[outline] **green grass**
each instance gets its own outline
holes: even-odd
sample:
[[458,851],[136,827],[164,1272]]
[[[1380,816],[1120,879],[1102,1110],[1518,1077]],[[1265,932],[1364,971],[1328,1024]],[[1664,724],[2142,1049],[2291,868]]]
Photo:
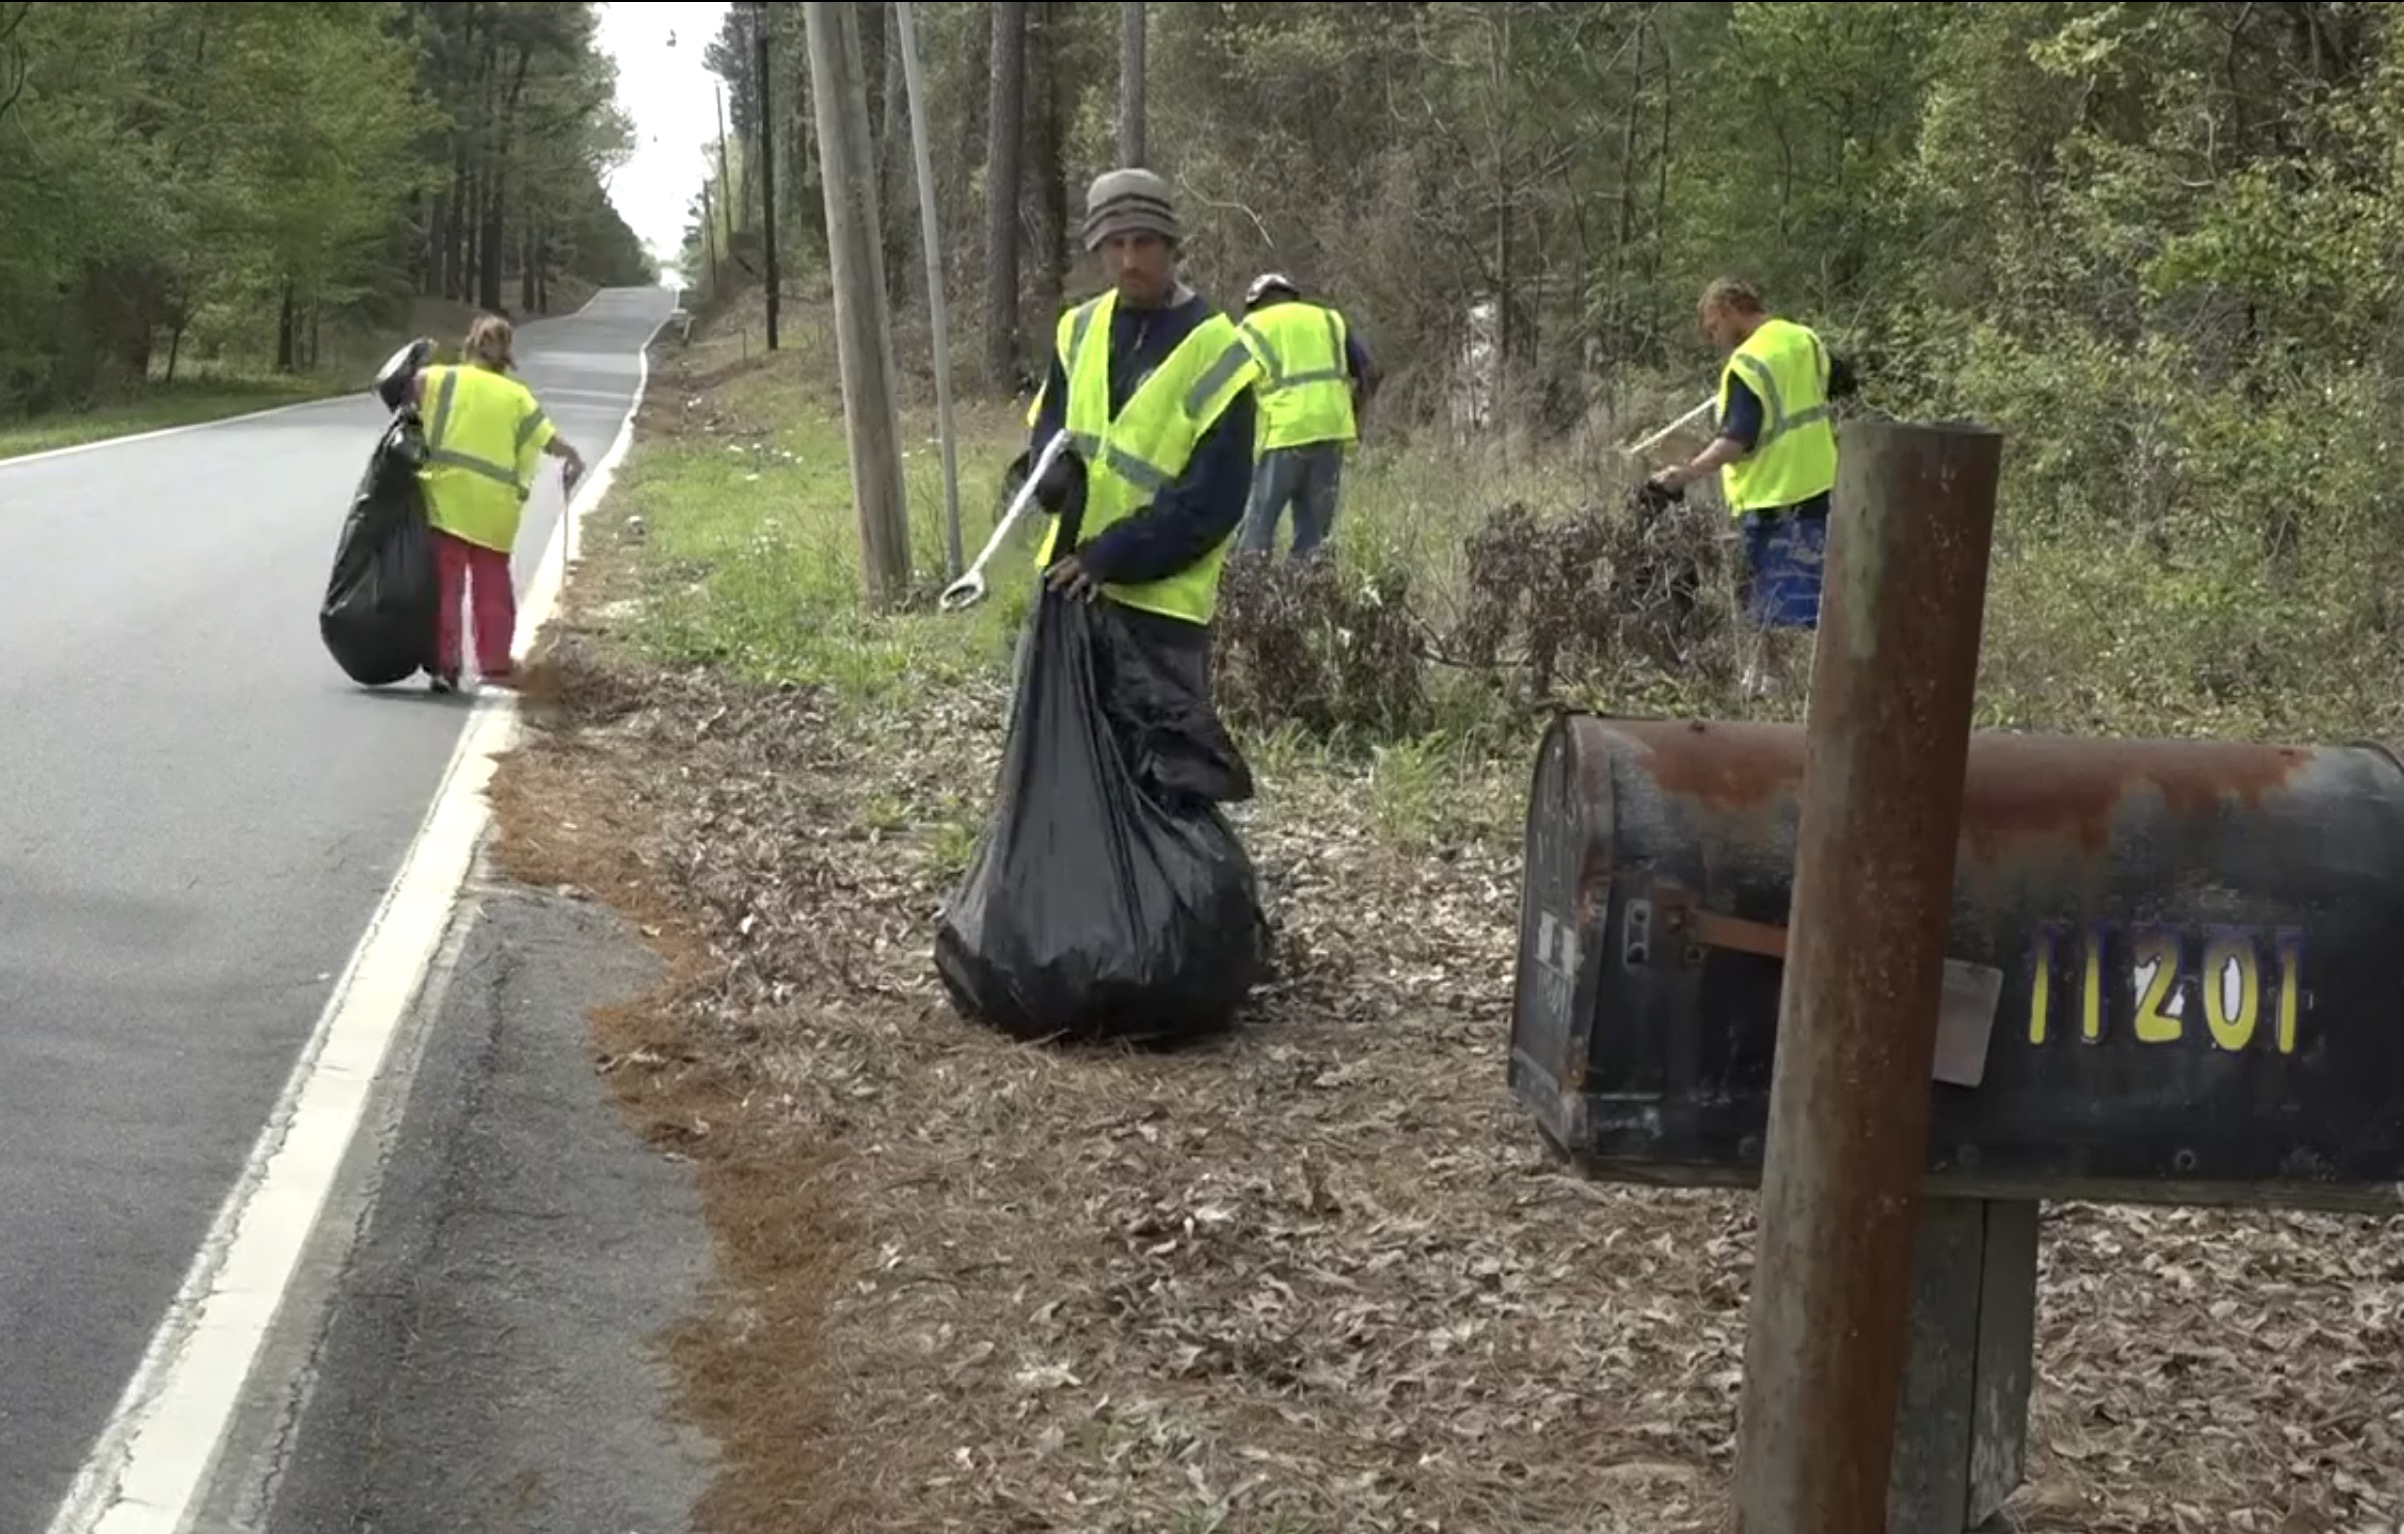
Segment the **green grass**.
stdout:
[[60,412],[14,422],[0,422],[0,459],[214,420],[333,395],[364,387],[358,376],[319,374],[290,377],[201,379],[153,386],[141,399],[80,412]]
[[[915,577],[904,610],[872,616],[863,604],[844,427],[836,401],[816,382],[807,350],[738,378],[715,393],[733,431],[657,436],[641,441],[620,484],[625,508],[646,518],[646,608],[639,639],[659,660],[714,663],[758,683],[821,685],[849,704],[871,708],[900,688],[945,687],[1004,666],[1027,608],[1033,576],[1031,544],[1003,551],[990,567],[991,597],[967,613],[940,614],[932,601],[944,583],[942,463],[925,420],[905,423],[905,462]],[[964,412],[960,466],[964,558],[973,559],[993,526],[1003,467],[1016,448],[1002,411]]]
[[[153,378],[139,393],[85,410],[57,411],[20,419],[0,419],[0,459],[233,417],[270,408],[367,390],[376,369],[410,336],[434,336],[447,352],[455,348],[475,310],[441,298],[412,300],[404,327],[400,320],[327,328],[317,367],[303,374],[278,374],[256,360],[183,359],[174,382]],[[554,315],[570,314],[591,296],[590,288],[562,283],[553,293]]]

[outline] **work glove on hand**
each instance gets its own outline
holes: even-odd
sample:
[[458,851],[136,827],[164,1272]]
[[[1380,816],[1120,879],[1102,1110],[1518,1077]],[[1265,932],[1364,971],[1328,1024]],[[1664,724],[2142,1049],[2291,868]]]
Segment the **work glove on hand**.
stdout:
[[1638,487],[1635,498],[1638,511],[1647,515],[1659,515],[1684,500],[1684,486],[1664,483],[1658,477],[1646,481]]

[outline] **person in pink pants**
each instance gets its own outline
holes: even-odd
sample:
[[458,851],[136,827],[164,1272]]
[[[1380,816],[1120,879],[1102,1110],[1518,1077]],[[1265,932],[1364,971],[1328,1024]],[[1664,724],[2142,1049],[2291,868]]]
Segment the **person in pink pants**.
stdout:
[[463,605],[473,625],[480,682],[514,688],[519,677],[511,654],[517,613],[509,561],[536,469],[545,454],[563,459],[563,488],[571,496],[585,469],[581,456],[557,432],[531,391],[514,377],[513,327],[497,315],[477,317],[465,338],[463,363],[422,369],[413,388],[425,430],[427,464],[419,473],[427,495],[439,584],[434,691],[451,692],[461,684]]

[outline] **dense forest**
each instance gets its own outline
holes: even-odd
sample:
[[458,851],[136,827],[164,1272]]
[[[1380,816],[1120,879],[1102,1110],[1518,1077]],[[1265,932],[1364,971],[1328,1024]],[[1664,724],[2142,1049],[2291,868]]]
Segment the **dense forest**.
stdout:
[[406,333],[415,299],[447,300],[525,315],[551,312],[599,285],[653,281],[652,263],[604,195],[604,177],[632,148],[632,131],[614,101],[614,66],[595,44],[597,6],[580,3],[166,3],[162,0],[96,5],[0,1],[0,416],[83,406],[198,370],[347,368]]
[[[1627,438],[1703,397],[1714,373],[1694,320],[1703,283],[1732,272],[1863,360],[1868,407],[1918,418],[1980,418],[2008,432],[2004,545],[2013,557],[2061,561],[2054,593],[2086,612],[2117,605],[2135,669],[2186,656],[2222,674],[2214,694],[2302,685],[2270,677],[2285,643],[2341,649],[2393,674],[2404,612],[2380,551],[2404,534],[2404,496],[2382,467],[2400,426],[2391,402],[2404,349],[2391,322],[2404,269],[2404,35],[2396,7],[2358,3],[1787,3],[1115,4],[1004,0],[915,5],[959,368],[997,392],[1023,388],[1062,295],[1096,281],[1073,240],[1085,181],[1132,146],[1182,190],[1188,277],[1226,304],[1272,265],[1343,307],[1384,366],[1380,426],[1514,459]],[[769,135],[789,287],[822,261],[823,221],[800,6],[734,4],[709,59],[725,82],[731,150],[713,175],[713,228],[684,257],[693,273],[756,274],[759,135]],[[853,7],[878,155],[885,258],[905,341],[925,295],[894,6]],[[770,75],[763,123],[755,28],[766,26]]]

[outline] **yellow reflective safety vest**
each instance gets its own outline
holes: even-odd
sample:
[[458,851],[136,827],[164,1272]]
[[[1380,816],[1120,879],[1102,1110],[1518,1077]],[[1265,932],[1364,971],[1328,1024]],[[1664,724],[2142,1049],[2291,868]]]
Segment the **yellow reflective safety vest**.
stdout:
[[425,369],[421,409],[428,452],[426,466],[420,470],[432,525],[466,541],[505,553],[513,547],[524,501],[530,494],[542,453],[557,432],[528,388],[510,376],[474,365],[446,365]]
[[1257,391],[1261,415],[1256,449],[1262,452],[1328,442],[1350,443],[1358,437],[1346,359],[1346,325],[1335,309],[1291,298],[1249,313],[1239,328],[1263,371]]
[[1732,516],[1793,505],[1833,489],[1837,465],[1837,446],[1827,398],[1830,362],[1818,335],[1803,325],[1770,317],[1732,354],[1722,372],[1717,404],[1717,420],[1726,421],[1730,380],[1741,377],[1762,405],[1762,428],[1750,454],[1720,470],[1723,495]]
[[[1115,419],[1110,415],[1109,350],[1115,289],[1063,313],[1055,340],[1068,390],[1063,421],[1071,442],[1088,465],[1088,494],[1079,536],[1089,540],[1143,507],[1182,474],[1197,443],[1238,395],[1255,383],[1259,367],[1230,319],[1214,310],[1133,390]],[[1215,615],[1220,575],[1233,530],[1194,565],[1156,582],[1104,586],[1104,593],[1129,607],[1203,625]],[[1051,566],[1060,523],[1052,518],[1036,554],[1038,570]]]

